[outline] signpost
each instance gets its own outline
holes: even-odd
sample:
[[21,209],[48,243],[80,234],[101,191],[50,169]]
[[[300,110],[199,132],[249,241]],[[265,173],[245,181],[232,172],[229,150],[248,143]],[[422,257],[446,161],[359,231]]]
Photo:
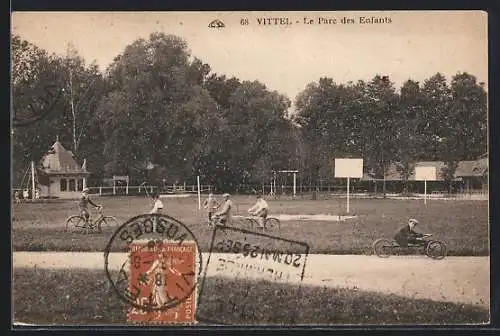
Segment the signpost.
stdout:
[[197,182],[198,196],[198,210],[202,209],[201,208],[201,190],[200,181],[200,177],[198,174],[197,178]]
[[430,166],[422,166],[420,167],[415,167],[415,180],[422,181],[424,181],[424,204],[427,204],[427,181],[436,181],[437,179],[437,174],[436,167]]
[[122,181],[126,182],[126,188],[125,192],[127,196],[128,195],[129,183],[129,176],[123,176],[113,175],[113,195],[117,194],[116,193],[116,181]]
[[335,158],[335,178],[347,178],[347,214],[350,210],[350,178],[363,178],[363,159],[351,158]]
[[[293,173],[293,195],[295,198],[296,194],[296,174],[300,171],[296,170],[280,170],[279,173],[283,173],[288,174]],[[276,189],[276,186],[275,187]]]

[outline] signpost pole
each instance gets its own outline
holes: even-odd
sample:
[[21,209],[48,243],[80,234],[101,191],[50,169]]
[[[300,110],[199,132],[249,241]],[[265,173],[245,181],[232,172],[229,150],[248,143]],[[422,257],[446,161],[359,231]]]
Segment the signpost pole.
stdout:
[[351,178],[347,177],[347,213],[349,213],[349,204],[350,188],[350,179]]
[[425,179],[424,182],[424,204],[427,204],[427,179]]
[[200,181],[200,177],[198,174],[197,178],[197,182],[198,196],[198,209],[201,210],[201,190]]
[[295,198],[296,194],[296,172],[294,172],[293,175],[293,195]]

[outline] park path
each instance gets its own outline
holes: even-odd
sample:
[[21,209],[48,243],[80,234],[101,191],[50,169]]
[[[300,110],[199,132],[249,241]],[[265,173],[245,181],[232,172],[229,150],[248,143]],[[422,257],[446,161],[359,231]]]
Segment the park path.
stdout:
[[[308,255],[305,275],[303,283],[308,285],[351,288],[405,296],[410,298],[435,300],[478,305],[489,308],[490,296],[490,266],[489,257],[448,257],[443,260],[434,260],[421,256],[401,256],[384,259],[375,256],[353,255]],[[30,267],[57,269],[70,269],[74,268],[93,269],[104,269],[104,254],[97,252],[13,252],[13,268]],[[122,253],[111,253],[109,259],[109,268],[118,270],[126,256]],[[208,254],[204,253],[202,257],[205,265],[208,258]],[[215,268],[209,266],[207,276],[214,276],[210,270]]]

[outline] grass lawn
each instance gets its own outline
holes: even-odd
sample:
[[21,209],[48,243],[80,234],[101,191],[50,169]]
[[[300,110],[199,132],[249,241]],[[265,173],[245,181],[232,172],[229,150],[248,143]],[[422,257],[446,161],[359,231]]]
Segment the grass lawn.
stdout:
[[[262,281],[237,281],[224,279],[224,288],[220,288],[220,282],[215,278],[207,278],[198,310],[203,317],[215,320],[223,324],[280,324],[284,322],[296,324],[470,324],[488,323],[489,314],[486,309],[473,306],[424,300],[415,300],[392,295],[386,295],[349,289],[318,287],[303,287],[299,296],[295,287]],[[119,300],[109,284],[102,271],[77,270],[15,269],[13,279],[13,301],[14,320],[28,323],[68,325],[99,324],[126,324],[126,305]]]
[[[281,221],[281,232],[268,232],[271,234],[308,243],[312,253],[351,254],[370,254],[373,241],[381,237],[392,237],[395,231],[407,222],[408,217],[416,217],[420,222],[419,231],[433,233],[435,238],[444,240],[447,244],[450,255],[489,255],[488,201],[454,201],[430,200],[425,206],[422,200],[356,199],[352,199],[350,204],[351,214],[357,214],[357,218],[339,222],[313,221]],[[113,233],[112,229],[105,230],[103,234],[91,234],[87,236],[77,232],[64,232],[65,220],[68,216],[78,213],[76,201],[59,201],[51,203],[26,203],[13,205],[12,235],[13,249],[17,251],[102,251]],[[211,231],[207,228],[204,212],[198,210],[197,197],[164,199],[165,212],[186,224],[196,236],[202,252],[208,252],[211,235]],[[342,214],[346,208],[345,199],[316,200],[300,199],[293,200],[269,200],[271,214]],[[151,206],[145,197],[93,197],[103,205],[105,214],[115,216],[121,224],[133,216],[150,211]],[[237,196],[233,198],[236,214],[244,215],[255,199],[250,196]]]

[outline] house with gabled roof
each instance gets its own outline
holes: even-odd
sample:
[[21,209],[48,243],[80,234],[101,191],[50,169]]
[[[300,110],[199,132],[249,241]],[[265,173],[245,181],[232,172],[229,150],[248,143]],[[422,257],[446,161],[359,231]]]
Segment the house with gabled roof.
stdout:
[[476,189],[481,189],[485,192],[488,186],[489,163],[488,153],[486,153],[478,158],[477,160],[471,161],[460,161],[457,168],[455,172],[455,178],[458,180],[463,182],[465,191],[468,191]]
[[[465,161],[459,161],[454,176],[454,181],[456,188],[465,192],[469,192],[472,190],[479,190],[486,191],[488,184],[488,168],[489,164],[488,157],[488,152],[475,160]],[[435,188],[440,189],[445,189],[443,169],[446,167],[446,163],[442,161],[422,161],[414,163],[414,167],[436,167],[436,180],[428,182]],[[401,184],[403,178],[398,170],[398,164],[394,163],[389,165],[385,175],[385,180],[392,189],[401,189]],[[415,182],[415,170],[408,176],[408,184],[413,184]],[[364,180],[379,181],[383,179],[375,179],[365,173]]]
[[86,161],[81,165],[78,164],[72,152],[64,148],[57,137],[56,142],[52,145],[50,149],[42,158],[39,165],[39,172],[44,175],[45,183],[39,183],[40,195],[46,198],[74,198],[78,197],[87,184],[87,179],[90,173],[86,168]]

